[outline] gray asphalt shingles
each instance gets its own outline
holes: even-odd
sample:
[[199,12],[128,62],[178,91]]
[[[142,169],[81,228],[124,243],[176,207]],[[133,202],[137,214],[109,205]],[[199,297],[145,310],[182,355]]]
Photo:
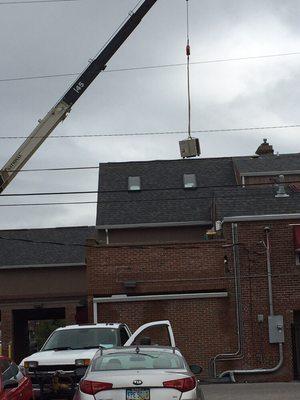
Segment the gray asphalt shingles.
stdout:
[[[100,164],[99,192],[97,216],[97,225],[108,225],[168,222],[204,221],[211,220],[211,201],[212,193],[211,189],[183,189],[183,174],[196,174],[197,186],[228,185],[235,185],[235,178],[231,158],[217,158],[219,159],[176,160],[141,162]],[[128,176],[140,176],[142,189],[140,192],[128,192]]]
[[[277,188],[245,188],[235,187],[236,183],[234,168],[239,168],[243,172],[260,172],[274,170],[293,170],[300,169],[300,154],[288,154],[277,156],[269,156],[257,158],[247,157],[155,161],[145,162],[131,162],[100,164],[99,189],[97,216],[97,226],[103,225],[107,226],[137,224],[200,221],[211,221],[212,200],[214,196],[216,200],[217,217],[221,219],[232,216],[300,213],[300,194],[289,190],[290,197],[284,198],[275,198]],[[196,174],[198,189],[187,190],[183,188],[183,174]],[[141,192],[128,192],[128,176],[141,176]]]
[[[31,243],[23,240],[47,242],[56,242],[70,244],[79,244],[84,245],[87,238],[91,236],[96,229],[93,227],[70,227],[68,228],[59,228],[20,230],[6,230],[0,231],[1,261],[1,266],[28,265],[45,265],[54,264],[56,265],[85,263],[85,248],[80,246],[70,246],[48,243]],[[12,239],[23,239],[21,240],[10,240]]]
[[300,153],[295,153],[291,154],[287,154],[275,155],[259,157],[255,156],[253,157],[239,157],[233,158],[234,164],[239,172],[242,174],[245,173],[261,172],[284,171],[300,171]]

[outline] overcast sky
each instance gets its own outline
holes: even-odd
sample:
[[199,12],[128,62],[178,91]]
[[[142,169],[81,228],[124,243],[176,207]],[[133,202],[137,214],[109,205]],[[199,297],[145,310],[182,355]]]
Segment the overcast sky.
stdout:
[[[131,36],[109,63],[107,72],[102,73],[75,105],[66,121],[57,128],[26,165],[25,169],[89,166],[96,166],[101,162],[109,162],[179,158],[178,141],[185,138],[185,134],[177,135],[115,137],[59,138],[54,136],[69,135],[179,131],[186,131],[187,122],[186,79],[186,67],[174,67],[116,72],[108,71],[114,69],[184,63],[186,38],[186,0],[159,0]],[[39,119],[44,116],[75,80],[75,76],[13,81],[2,81],[5,79],[46,75],[78,73],[85,68],[89,59],[95,56],[105,42],[136,4],[138,0],[82,0],[51,3],[21,4],[4,5],[4,0],[0,0],[0,136],[28,136]],[[200,64],[191,66],[192,118],[192,130],[203,130],[299,124],[300,72],[300,54],[286,56]],[[300,0],[190,0],[190,28],[192,52],[191,62],[296,52],[300,52]],[[299,128],[195,134],[200,139],[203,157],[212,157],[253,154],[263,138],[267,137],[278,153],[299,152]],[[1,229],[9,229],[85,225],[95,225],[96,205],[56,205],[52,206],[0,207]],[[98,170],[66,172],[20,172],[3,194],[16,193],[78,191],[97,191]],[[96,201],[96,195],[75,195],[77,196],[1,197],[0,204],[81,201]],[[1,139],[0,161],[3,166],[24,139]]]

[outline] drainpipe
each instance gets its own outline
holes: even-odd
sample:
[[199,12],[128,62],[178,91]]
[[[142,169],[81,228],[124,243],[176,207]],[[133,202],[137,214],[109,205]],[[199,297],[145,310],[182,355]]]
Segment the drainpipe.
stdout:
[[270,252],[270,241],[269,237],[270,233],[270,229],[269,227],[265,227],[264,229],[266,234],[266,243],[264,243],[265,249],[266,247],[267,265],[268,287],[269,303],[269,311],[270,317],[274,315],[273,299],[272,284],[272,273],[271,269]]
[[238,244],[238,237],[237,224],[233,222],[232,227],[232,244],[228,246],[231,246],[233,250],[234,278],[235,286],[235,293],[236,315],[236,322],[238,343],[238,347],[236,352],[230,353],[225,353],[216,355],[213,359],[211,359],[213,373],[213,377],[216,378],[217,376],[217,361],[232,360],[238,360],[243,358],[242,350],[243,348],[243,343],[242,336],[243,338],[242,327],[242,316],[241,297],[240,274],[240,265]]
[[[237,374],[262,374],[273,373],[277,371],[282,367],[284,358],[283,349],[283,343],[279,341],[278,345],[279,359],[277,364],[272,368],[257,369],[245,370],[231,370],[225,371],[219,375],[219,379],[226,375],[230,376],[232,382],[236,382],[234,375]],[[274,316],[273,300],[272,285],[272,274],[271,265],[270,258],[271,260],[270,253],[270,242],[269,238],[270,232],[270,228],[265,226],[266,241],[267,242],[263,243],[266,249],[267,265],[268,286],[269,306],[269,310],[270,316]]]
[[105,229],[106,241],[106,245],[109,245],[109,233],[108,229]]

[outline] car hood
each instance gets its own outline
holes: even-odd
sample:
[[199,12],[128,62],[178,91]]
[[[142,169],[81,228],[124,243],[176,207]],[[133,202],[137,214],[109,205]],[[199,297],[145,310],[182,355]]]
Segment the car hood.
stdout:
[[55,350],[47,351],[42,351],[35,353],[28,357],[22,360],[21,365],[24,365],[24,361],[37,361],[41,365],[68,365],[75,364],[75,359],[92,359],[96,352],[97,352],[98,348],[93,349],[73,350],[63,350],[53,351]]

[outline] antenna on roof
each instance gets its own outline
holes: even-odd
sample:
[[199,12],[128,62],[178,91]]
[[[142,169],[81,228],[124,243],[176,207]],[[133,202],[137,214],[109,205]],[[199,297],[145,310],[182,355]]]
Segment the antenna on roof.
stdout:
[[191,105],[190,82],[190,59],[191,49],[190,45],[189,22],[189,0],[186,0],[187,16],[187,43],[186,47],[187,65],[187,79],[188,101],[188,138],[179,142],[181,157],[186,158],[198,156],[200,155],[200,146],[198,138],[192,138],[191,133]]

